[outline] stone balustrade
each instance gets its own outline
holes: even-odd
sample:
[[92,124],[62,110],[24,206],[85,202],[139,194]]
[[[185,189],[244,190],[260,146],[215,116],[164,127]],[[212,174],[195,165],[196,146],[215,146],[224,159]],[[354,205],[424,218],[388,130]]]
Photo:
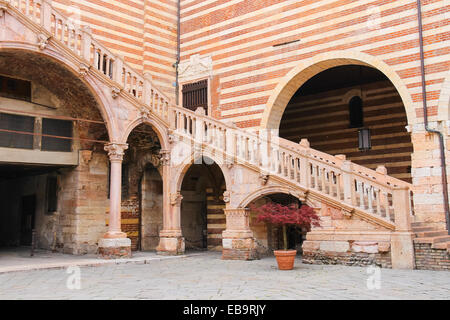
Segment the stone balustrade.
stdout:
[[333,156],[310,148],[307,140],[303,140],[298,144],[279,138],[276,134],[269,131],[252,132],[240,129],[204,115],[201,109],[197,112],[175,107],[170,109],[170,122],[174,133],[184,140],[193,141],[203,149],[209,150],[216,155],[216,159],[222,159],[224,164],[230,161],[245,164],[268,175],[275,176],[306,191],[315,193],[326,199],[330,199],[346,204],[349,211],[354,211],[376,220],[392,230],[399,229],[404,230],[404,225],[396,226],[400,216],[409,218],[412,213],[411,208],[411,185],[403,181],[388,176],[385,169],[373,170],[360,166],[345,159],[345,156]]

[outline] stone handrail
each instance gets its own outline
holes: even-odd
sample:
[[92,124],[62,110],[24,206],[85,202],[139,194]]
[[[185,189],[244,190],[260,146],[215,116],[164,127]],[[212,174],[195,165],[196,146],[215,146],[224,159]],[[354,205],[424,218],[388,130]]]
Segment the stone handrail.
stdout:
[[[411,215],[411,192],[412,186],[408,183],[387,175],[385,169],[381,167],[375,171],[351,162],[341,155],[333,156],[310,148],[308,141],[303,139],[299,144],[280,138],[269,131],[250,132],[204,115],[203,109],[193,112],[184,108],[172,107],[170,111],[169,123],[173,126],[173,133],[181,139],[192,140],[213,152],[216,156],[220,154],[225,163],[237,162],[247,164],[260,171],[262,175],[271,175],[297,186],[306,191],[314,193],[329,199],[333,199],[337,203],[344,203],[352,211],[365,214],[366,219],[372,217],[388,226],[395,226],[397,220],[405,221],[395,217],[399,215]],[[404,225],[395,227],[404,231]]]
[[63,44],[77,56],[87,63],[87,68],[91,66],[118,85],[115,91],[117,93],[124,91],[137,99],[148,107],[153,112],[166,121],[168,114],[168,108],[171,103],[170,99],[153,85],[151,76],[147,75],[143,76],[127,64],[123,58],[113,53],[105,46],[93,38],[90,28],[86,26],[81,27],[52,7],[51,0],[1,0],[2,5],[14,8],[26,16],[35,23],[43,27],[49,34],[43,36],[42,42],[46,42],[51,38],[58,41]]
[[311,193],[337,203],[343,203],[349,211],[360,213],[368,219],[373,219],[399,230],[404,230],[410,227],[403,223],[411,212],[411,185],[387,175],[385,170],[371,170],[346,160],[344,156],[333,156],[310,148],[309,143],[305,140],[298,144],[280,138],[269,131],[251,132],[209,117],[204,114],[203,109],[195,112],[176,106],[152,84],[151,76],[141,75],[93,37],[90,28],[78,26],[51,6],[51,0],[1,0],[0,4],[14,8],[45,29],[47,33],[42,40],[47,42],[50,37],[60,42],[87,64],[87,68],[93,67],[107,78],[116,93],[123,91],[137,100],[171,127],[172,133],[182,139],[193,141],[205,148],[211,148],[216,153],[222,154],[225,162],[237,162],[260,171],[263,176],[271,175]]

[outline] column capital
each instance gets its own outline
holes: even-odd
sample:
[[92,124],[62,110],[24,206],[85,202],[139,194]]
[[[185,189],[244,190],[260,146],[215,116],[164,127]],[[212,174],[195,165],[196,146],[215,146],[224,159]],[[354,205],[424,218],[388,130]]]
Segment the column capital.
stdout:
[[110,159],[110,161],[122,161],[123,159],[124,153],[128,148],[128,144],[118,143],[109,143],[105,145],[104,150],[108,152],[108,155]]
[[230,209],[223,209],[224,212],[226,216],[231,218],[236,217],[248,217],[250,213],[250,209],[246,208],[234,208]]
[[168,166],[170,165],[171,155],[171,151],[169,150],[160,150],[159,154],[160,156],[160,162],[162,166]]

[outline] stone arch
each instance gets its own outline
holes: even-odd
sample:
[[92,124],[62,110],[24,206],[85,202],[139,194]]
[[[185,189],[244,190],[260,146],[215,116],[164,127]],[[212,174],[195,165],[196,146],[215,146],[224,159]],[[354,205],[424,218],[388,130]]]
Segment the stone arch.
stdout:
[[118,137],[117,123],[112,110],[109,106],[111,104],[108,97],[105,94],[98,80],[87,71],[84,75],[79,65],[63,53],[53,49],[39,50],[38,46],[34,44],[1,41],[0,52],[25,52],[42,56],[60,65],[74,75],[75,78],[85,85],[94,98],[98,106],[99,111],[105,123],[110,141],[115,141]]
[[197,162],[201,163],[201,161],[197,161],[202,157],[206,157],[211,159],[220,169],[224,177],[225,185],[227,188],[232,185],[229,174],[228,170],[222,165],[221,161],[218,161],[217,157],[212,154],[208,152],[204,152],[200,155],[196,155],[192,154],[184,160],[177,170],[175,171],[174,176],[173,183],[171,187],[172,193],[180,192],[183,180],[190,167]]
[[391,82],[395,87],[401,97],[406,110],[408,124],[414,124],[415,120],[414,106],[411,95],[403,82],[395,71],[383,61],[373,56],[364,53],[353,51],[335,51],[317,55],[303,62],[298,66],[293,69],[282,79],[274,90],[268,101],[267,106],[263,114],[260,127],[266,129],[278,129],[285,109],[295,92],[307,81],[321,72],[333,67],[351,64],[371,67],[376,69],[383,73]]
[[152,127],[158,137],[162,150],[170,150],[170,144],[167,130],[152,114],[148,117],[141,117],[136,119],[130,123],[129,123],[119,140],[122,143],[126,143],[131,132],[138,126],[142,124],[146,124]]
[[304,201],[307,199],[304,199],[301,192],[297,191],[293,188],[285,186],[266,186],[268,187],[263,187],[249,194],[242,199],[239,203],[238,208],[245,208],[252,202],[264,196],[280,193],[285,194],[291,195]]

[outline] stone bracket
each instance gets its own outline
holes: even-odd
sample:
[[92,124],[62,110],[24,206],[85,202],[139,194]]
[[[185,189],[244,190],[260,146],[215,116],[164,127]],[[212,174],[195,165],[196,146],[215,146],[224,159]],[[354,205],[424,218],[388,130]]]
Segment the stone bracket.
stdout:
[[111,89],[111,93],[114,100],[115,99],[120,95],[121,91],[121,89],[116,87],[112,87]]
[[40,50],[44,50],[48,44],[48,40],[49,41],[51,37],[46,36],[48,35],[42,34],[38,34],[37,38],[38,45]]

